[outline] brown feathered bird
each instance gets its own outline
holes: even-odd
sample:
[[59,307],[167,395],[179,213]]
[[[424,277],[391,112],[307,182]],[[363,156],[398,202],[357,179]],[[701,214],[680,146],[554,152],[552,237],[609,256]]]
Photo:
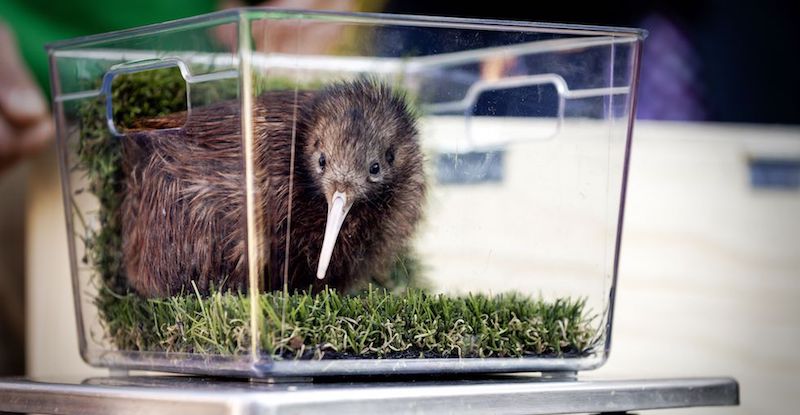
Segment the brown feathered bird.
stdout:
[[[267,92],[255,99],[253,112],[256,216],[260,255],[258,266],[264,273],[263,290],[278,290],[284,288],[317,290],[326,285],[344,291],[372,276],[385,275],[397,254],[409,241],[421,216],[426,189],[415,118],[403,98],[381,82],[361,80],[338,83],[316,92],[302,91]],[[176,128],[187,114],[177,114],[140,121],[140,130],[129,132],[123,139],[124,198],[121,205],[124,269],[131,288],[145,297],[162,297],[192,290],[192,280],[203,294],[211,289],[248,291],[245,184],[241,126],[238,100],[193,109],[184,127]]]

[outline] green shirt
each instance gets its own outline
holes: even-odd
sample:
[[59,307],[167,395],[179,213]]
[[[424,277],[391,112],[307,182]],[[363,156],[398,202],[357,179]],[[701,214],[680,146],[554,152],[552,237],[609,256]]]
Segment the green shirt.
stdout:
[[4,21],[16,35],[20,51],[42,89],[47,93],[49,82],[47,56],[43,45],[54,41],[129,28],[207,13],[217,9],[217,0],[135,0],[124,2],[85,0],[0,0],[0,20]]

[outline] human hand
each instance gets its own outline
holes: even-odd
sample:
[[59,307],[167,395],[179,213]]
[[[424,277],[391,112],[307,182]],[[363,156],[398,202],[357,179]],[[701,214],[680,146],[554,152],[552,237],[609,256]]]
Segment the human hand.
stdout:
[[481,79],[485,81],[497,81],[509,75],[517,64],[517,59],[514,57],[490,57],[481,62]]
[[[304,55],[323,54],[327,52],[340,41],[344,25],[327,22],[321,23],[307,22],[300,26],[297,22],[274,20],[267,21],[261,20],[252,21],[251,31],[254,41],[253,50],[264,52],[297,54]],[[351,12],[356,11],[356,0],[267,0],[259,5],[278,9],[319,10],[343,12]],[[236,42],[236,33],[233,26],[219,29],[217,35],[220,41],[233,49]],[[244,6],[241,0],[224,0],[220,3],[223,9]]]
[[0,174],[22,159],[37,153],[47,146],[54,136],[54,125],[47,105],[41,91],[33,80],[18,51],[16,39],[4,23],[0,21]]

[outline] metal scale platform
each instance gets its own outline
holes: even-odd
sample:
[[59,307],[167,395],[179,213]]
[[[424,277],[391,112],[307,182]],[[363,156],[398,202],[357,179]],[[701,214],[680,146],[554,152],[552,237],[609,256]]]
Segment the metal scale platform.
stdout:
[[530,376],[499,376],[461,380],[416,379],[347,382],[343,381],[285,382],[275,383],[177,376],[131,376],[90,378],[81,380],[8,378],[0,379],[0,411],[55,414],[170,414],[210,415],[215,414],[243,415],[258,414],[437,414],[573,414],[578,413],[615,414],[658,409],[739,405],[739,388],[736,380],[729,378],[699,378],[632,380],[583,380],[568,376],[552,377]]

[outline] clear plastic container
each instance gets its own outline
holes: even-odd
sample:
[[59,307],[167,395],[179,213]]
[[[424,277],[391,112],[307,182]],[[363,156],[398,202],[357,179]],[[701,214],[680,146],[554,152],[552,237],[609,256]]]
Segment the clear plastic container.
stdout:
[[52,44],[49,53],[80,347],[83,358],[93,366],[249,377],[584,370],[599,367],[608,357],[642,30],[483,20],[250,9],[241,9]]

